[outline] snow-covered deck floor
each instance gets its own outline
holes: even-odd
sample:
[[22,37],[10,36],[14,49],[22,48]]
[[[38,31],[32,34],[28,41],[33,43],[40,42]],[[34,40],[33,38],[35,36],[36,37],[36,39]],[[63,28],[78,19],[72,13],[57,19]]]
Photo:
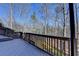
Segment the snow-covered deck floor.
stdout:
[[[47,56],[48,54],[35,47],[30,44],[26,42],[21,39],[16,39],[8,41],[0,42],[0,56],[43,56],[43,55]],[[2,37],[1,36],[1,38],[2,38]]]

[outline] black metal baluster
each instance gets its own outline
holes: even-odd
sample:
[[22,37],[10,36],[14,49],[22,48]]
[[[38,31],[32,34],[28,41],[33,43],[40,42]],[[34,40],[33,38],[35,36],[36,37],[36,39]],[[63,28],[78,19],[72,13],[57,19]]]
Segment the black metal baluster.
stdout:
[[46,51],[46,38],[44,36],[44,47]]
[[46,44],[45,45],[46,49],[45,49],[47,52],[47,41],[46,43],[47,39],[48,38],[45,38],[45,42]]
[[48,36],[47,39],[47,52],[50,50],[48,50],[49,48],[48,45],[49,47],[48,42]]
[[65,50],[66,48],[65,47],[65,39],[63,43],[64,43],[63,47],[64,49],[64,55],[66,55],[65,52],[66,54]]
[[52,37],[51,42],[51,52],[54,56],[54,48],[53,50],[54,42]]
[[51,48],[50,51],[52,55],[52,37],[50,40],[50,46]]
[[54,56],[54,38],[52,38],[52,52]]
[[70,48],[71,44],[70,46],[70,40],[68,40],[68,54],[70,57],[71,53],[70,55],[71,46]]
[[50,44],[51,38],[49,38],[49,53],[51,53],[51,42]]
[[49,51],[49,36],[47,40],[48,44],[48,53]]
[[42,39],[43,43],[43,50],[45,50],[45,48],[44,43],[45,45],[44,39]]
[[60,38],[60,57],[62,54],[61,55],[62,48],[62,42]]
[[50,38],[48,38],[48,51],[50,54]]
[[54,56],[55,54],[55,37],[54,39]]
[[50,52],[50,37],[49,39],[49,54]]
[[44,42],[45,42],[44,46],[45,44],[45,51],[47,48],[46,38],[46,36]]
[[57,53],[57,57],[58,55],[58,49],[59,51],[58,46],[59,42],[58,41],[58,37],[57,39],[57,50],[58,48]]

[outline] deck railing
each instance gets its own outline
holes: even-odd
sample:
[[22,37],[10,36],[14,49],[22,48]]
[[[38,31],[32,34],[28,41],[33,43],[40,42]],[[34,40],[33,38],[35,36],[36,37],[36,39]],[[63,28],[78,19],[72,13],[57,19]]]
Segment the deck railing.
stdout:
[[21,32],[14,32],[13,30],[6,28],[3,30],[4,35],[3,33],[3,35],[9,36],[14,38],[15,37],[19,37],[24,39],[24,40],[37,47],[51,55],[61,56],[65,56],[63,55],[67,56],[71,56],[71,46],[73,47],[71,44],[70,46],[71,41],[70,43],[70,38],[64,37],[51,36],[47,35],[38,34],[30,33],[24,33],[24,34]]
[[39,48],[44,51],[51,55],[62,56],[67,56],[71,55],[70,50],[71,50],[70,47],[70,39],[65,37],[49,36],[49,35],[33,34],[34,33],[32,33],[25,33],[24,35],[23,33],[24,40]]
[[[24,34],[21,32],[14,32],[13,30],[6,28],[4,29],[5,28],[1,28],[5,30],[3,30],[3,34],[1,35],[3,35],[15,38],[18,37],[16,38],[20,37],[18,38],[23,38],[24,40],[37,47],[51,55],[62,56],[71,56],[72,53],[71,52],[72,48],[71,50],[71,46],[74,47],[72,46],[70,40],[71,42],[70,38],[64,37],[53,36],[47,35],[38,34],[30,33],[24,33]],[[73,50],[72,52],[74,52]]]

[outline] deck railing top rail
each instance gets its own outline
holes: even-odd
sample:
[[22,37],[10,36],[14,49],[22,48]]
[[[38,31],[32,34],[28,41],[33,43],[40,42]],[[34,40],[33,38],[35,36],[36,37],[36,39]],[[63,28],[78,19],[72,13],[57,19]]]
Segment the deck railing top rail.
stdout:
[[67,37],[62,37],[58,36],[46,35],[42,34],[30,33],[24,33],[27,34],[34,35],[44,37],[56,38],[58,38],[62,40],[64,39],[65,40],[69,40],[71,38]]

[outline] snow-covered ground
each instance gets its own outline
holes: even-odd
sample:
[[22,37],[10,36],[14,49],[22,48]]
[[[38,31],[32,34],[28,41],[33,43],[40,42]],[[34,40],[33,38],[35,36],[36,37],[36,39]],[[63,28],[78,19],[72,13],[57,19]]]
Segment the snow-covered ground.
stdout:
[[[41,50],[22,40],[22,39],[14,39],[14,40],[10,40],[10,41],[4,41],[4,42],[0,42],[0,56],[41,56],[41,55],[44,55],[47,56],[48,54],[42,51]],[[0,36],[2,38],[2,36]],[[3,36],[4,37],[4,36]]]
[[9,40],[13,40],[13,38],[4,36],[2,35],[0,35],[0,42],[9,41]]
[[9,37],[1,35],[0,34],[0,39],[7,38]]

